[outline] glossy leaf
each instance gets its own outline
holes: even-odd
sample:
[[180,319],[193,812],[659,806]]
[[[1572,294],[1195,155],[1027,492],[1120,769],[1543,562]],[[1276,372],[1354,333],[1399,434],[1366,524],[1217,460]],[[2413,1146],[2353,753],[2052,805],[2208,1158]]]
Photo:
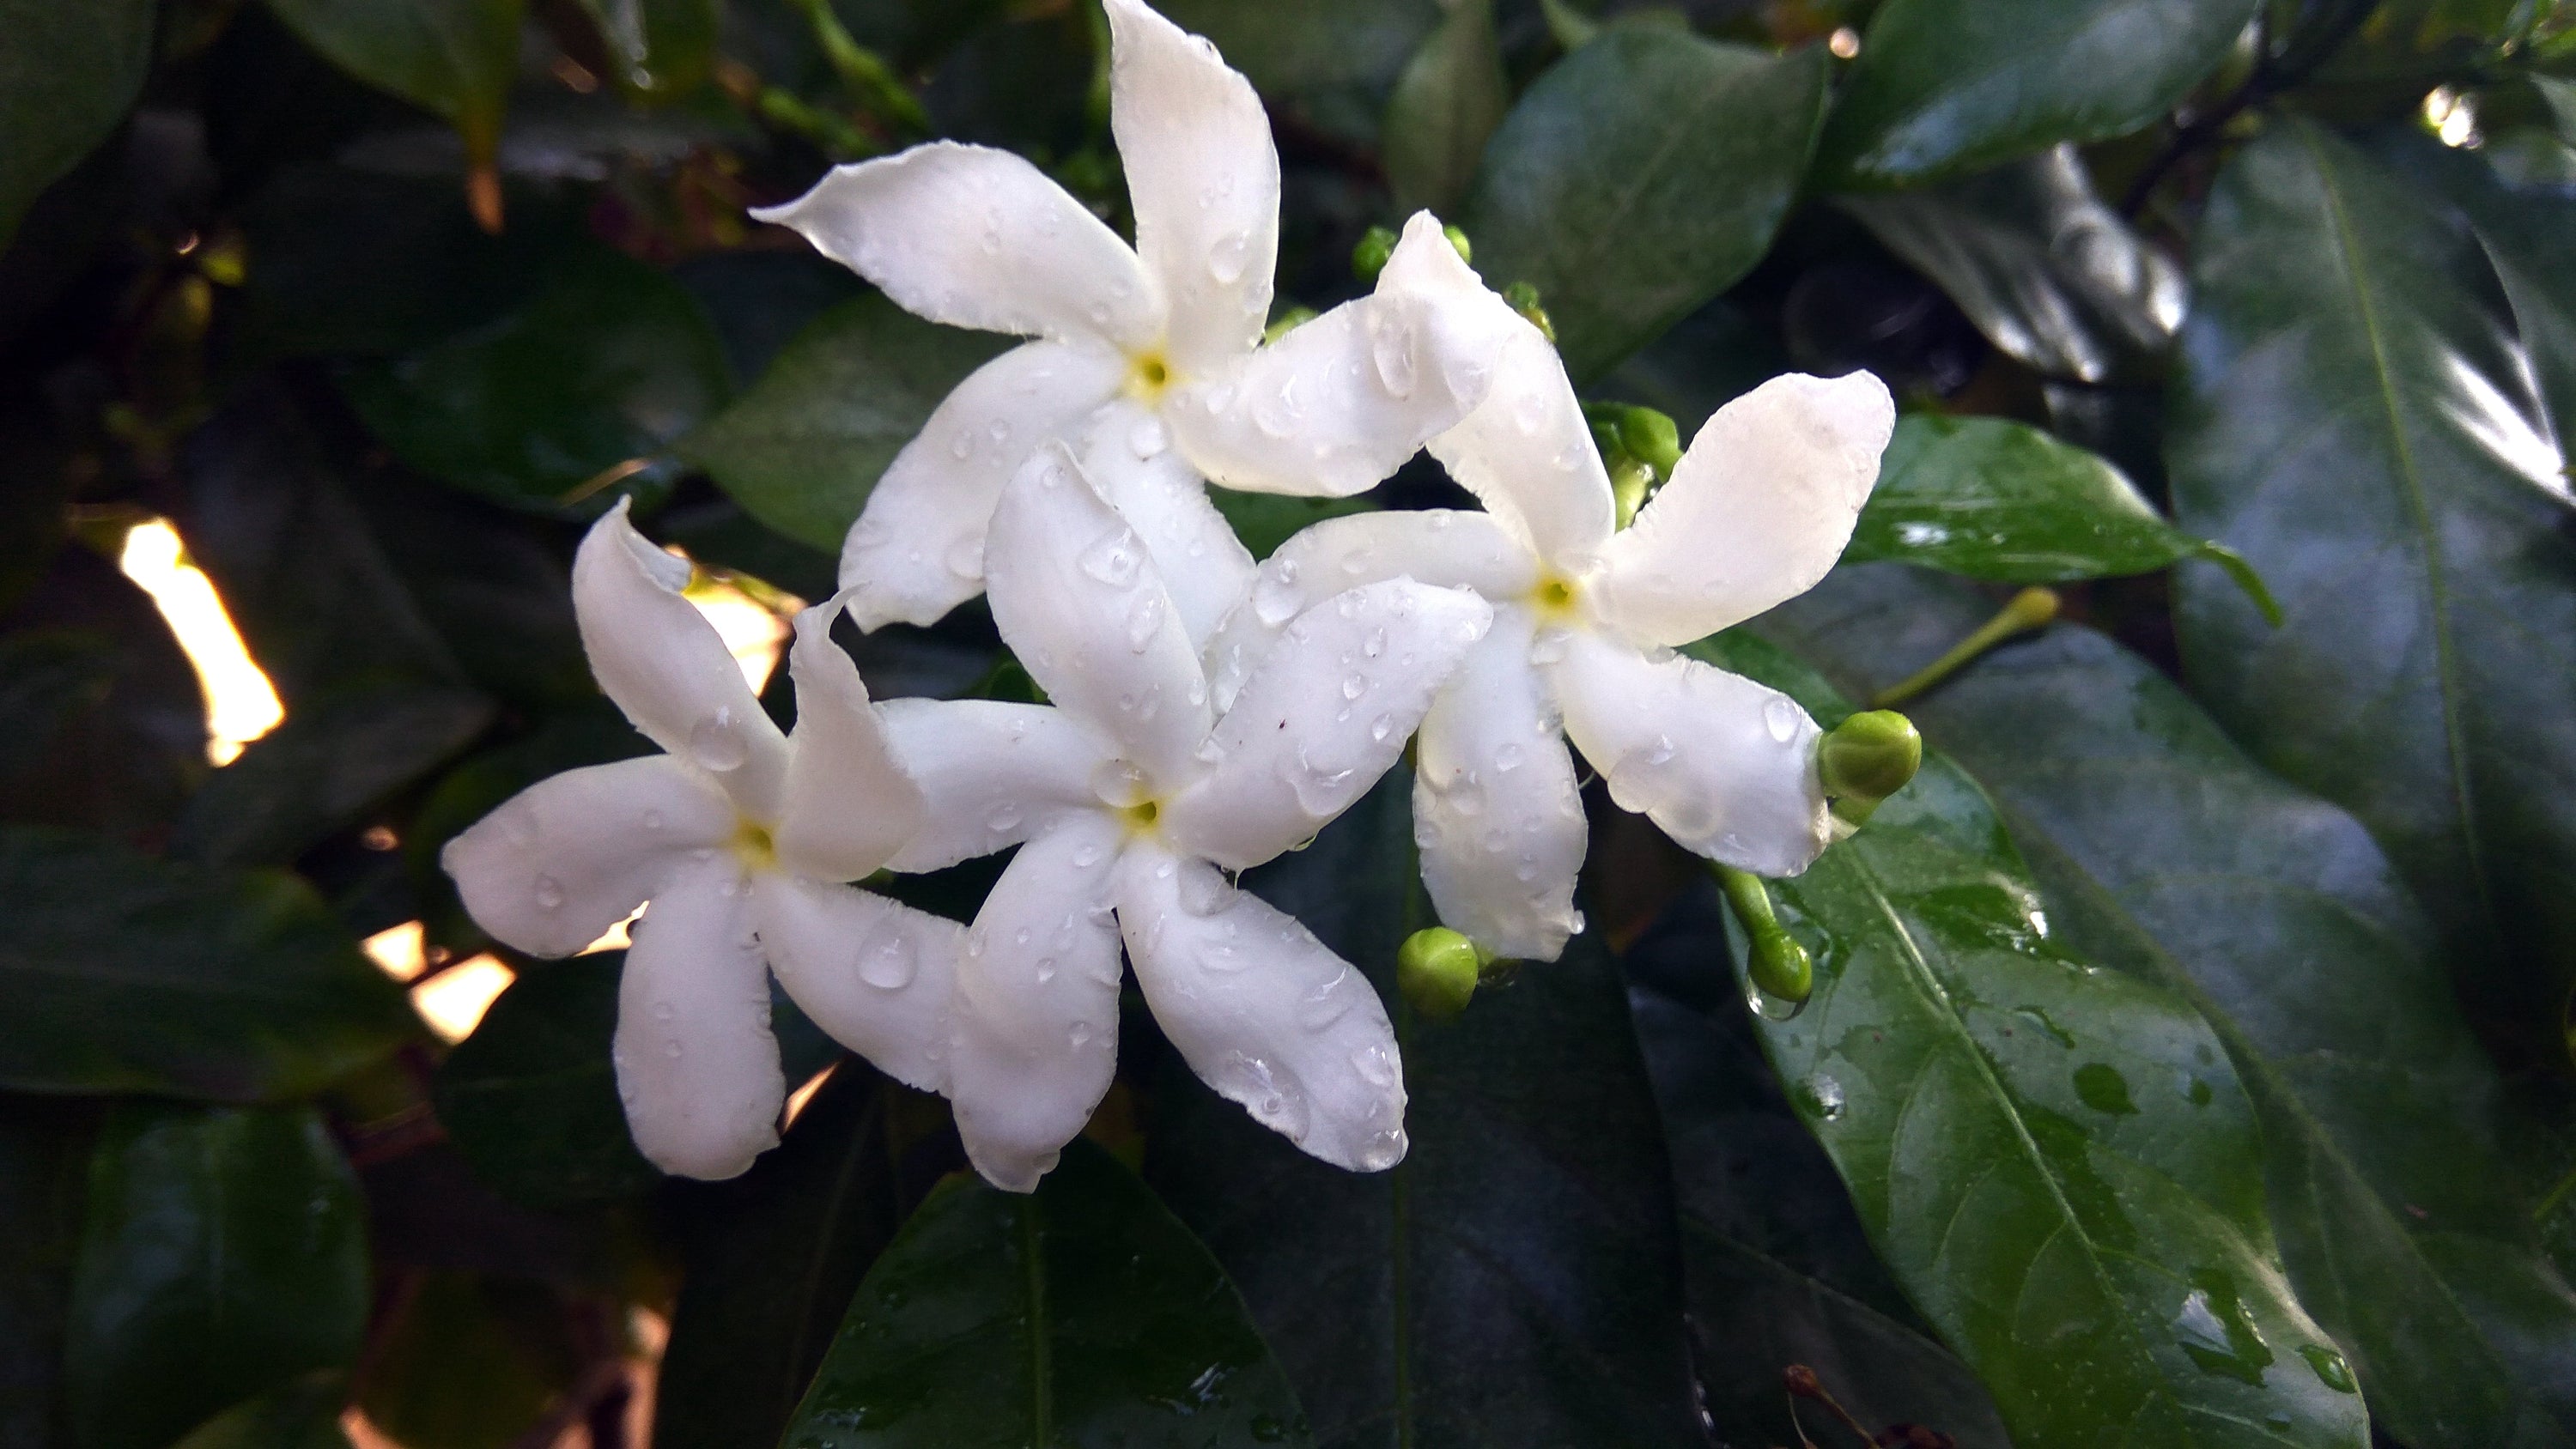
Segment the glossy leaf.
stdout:
[[0,1443],[15,1449],[41,1449],[64,1442],[62,1363],[72,1272],[77,1249],[90,1148],[100,1113],[92,1102],[0,1095]]
[[1535,284],[1553,320],[1568,368],[1580,379],[1607,368],[1743,276],[1766,252],[1804,177],[1824,102],[1827,60],[1818,48],[1779,57],[1653,28],[1612,27],[1546,72],[1525,91],[1488,144],[1463,214],[1479,272],[1497,289],[1519,280]]
[[936,1189],[870,1270],[782,1443],[821,1449],[849,1446],[1106,1446],[1154,1442],[1297,1443],[1305,1441],[1294,1395],[1217,1263],[1143,1184],[1099,1147],[1078,1138],[1033,1195],[1013,1195],[961,1176]]
[[532,965],[493,1001],[474,1031],[441,1063],[433,1084],[438,1118],[483,1181],[514,1199],[542,1207],[612,1200],[650,1187],[662,1177],[635,1149],[627,1129],[607,1048],[614,1031],[622,951]]
[[2186,329],[2169,449],[2178,524],[2240,548],[2278,594],[2288,622],[2274,630],[2233,593],[2187,571],[2176,578],[2177,626],[2188,676],[2213,715],[2266,766],[2352,810],[2383,844],[2440,925],[2476,1018],[2558,1061],[2557,1012],[2576,949],[2576,672],[2576,506],[2528,385],[2525,354],[2481,295],[2491,284],[2475,242],[2344,142],[2305,122],[2284,122],[2236,154],[2219,178],[2193,259],[2196,306]]
[[494,154],[518,54],[522,0],[269,0],[270,8],[309,46],[355,77],[447,119],[464,136],[469,154],[487,160]]
[[1493,0],[1455,0],[1440,23],[1408,62],[1390,97],[1382,130],[1381,160],[1400,215],[1424,208],[1450,215],[1472,181],[1487,142],[1512,100],[1495,29]]
[[786,537],[838,556],[847,532],[885,468],[955,385],[1001,349],[995,338],[923,322],[873,294],[834,308],[798,334],[753,388],[688,442],[683,451],[756,519]]
[[387,1051],[417,1028],[400,990],[375,969],[307,885],[284,872],[216,870],[161,862],[76,833],[29,827],[0,827],[0,914],[11,926],[0,942],[0,991],[10,1006],[0,1017],[0,1087],[49,1091],[145,1091],[236,1102],[306,1094]]
[[396,790],[418,779],[467,746],[494,719],[494,704],[479,693],[436,685],[391,684],[335,691],[296,709],[277,730],[251,743],[237,759],[207,778],[181,818],[170,849],[179,858],[224,865],[285,864]]
[[616,494],[607,488],[583,497],[578,491],[614,466],[657,459],[722,406],[731,387],[721,344],[693,297],[664,274],[606,248],[591,248],[566,261],[546,290],[492,322],[388,363],[356,364],[342,378],[348,396],[368,426],[404,463],[499,502],[540,512],[597,513]]
[[1508,986],[1484,988],[1456,1021],[1436,1026],[1414,1018],[1393,987],[1396,946],[1429,916],[1415,892],[1407,772],[1398,769],[1308,848],[1246,875],[1245,886],[1300,920],[1369,976],[1397,1021],[1407,1092],[1408,1157],[1388,1173],[1356,1175],[1314,1161],[1171,1063],[1161,1075],[1148,1166],[1151,1179],[1227,1267],[1300,1394],[1320,1445],[1349,1449],[1404,1445],[1531,1449],[1575,1443],[1688,1446],[1702,1443],[1689,1380],[1672,1191],[1664,1147],[1617,971],[1588,932],[1557,963],[1525,966]]
[[2124,135],[2153,123],[2221,62],[2253,16],[2260,0],[1890,0],[1874,15],[1826,132],[1818,164],[1829,184],[1879,188],[1924,181],[2039,152],[2060,142],[2088,142]]
[[124,841],[152,841],[166,832],[206,770],[204,703],[194,672],[149,598],[105,560],[85,548],[63,548],[9,623],[13,628],[0,649],[0,820],[91,829]]
[[2153,379],[2183,314],[2185,298],[2181,271],[2095,194],[2083,161],[2072,146],[2060,145],[2046,152],[1946,186],[1883,194],[1852,195],[1839,200],[1887,248],[1940,286],[1998,349],[2044,374],[2093,384]]
[[[2336,1348],[2301,1309],[2271,1254],[2255,1113],[2216,1036],[2185,1002],[2154,985],[2099,969],[2052,937],[2036,891],[1988,801],[1959,769],[1934,755],[1913,782],[1800,878],[1772,882],[1784,922],[1815,957],[1815,992],[1800,1015],[1756,1023],[1793,1106],[1832,1156],[1882,1257],[1917,1307],[1985,1383],[2016,1443],[2031,1449],[2122,1441],[2197,1446],[2365,1445],[2368,1432],[2360,1396],[2315,1365]],[[1826,721],[1849,711],[1821,680],[1759,641],[1732,634],[1692,647],[1703,656],[1785,688]]]
[[5,251],[21,216],[35,197],[97,145],[119,122],[139,91],[150,66],[155,10],[152,0],[102,0],[95,4],[65,6],[46,0],[8,0],[0,5],[0,32],[10,40],[0,59],[0,151],[0,251]]
[[[2513,1135],[2503,1085],[2460,1016],[2431,924],[2361,825],[2339,809],[2261,770],[2163,674],[2102,636],[2071,625],[1994,652],[1907,708],[1922,728],[1992,789],[2048,891],[2060,931],[2195,998],[2246,1084],[2262,1126],[2270,1213],[2298,1297],[2347,1353],[2378,1424],[2406,1444],[2567,1445],[2576,1407],[2576,1299],[2543,1252],[2505,1146]],[[1767,624],[1864,690],[1890,681],[1981,620],[1985,601],[1900,570],[1851,571]]]
[[82,1449],[152,1449],[169,1444],[218,1411],[307,1370],[343,1364],[355,1354],[366,1318],[369,1284],[365,1223],[356,1178],[315,1110],[308,1107],[208,1109],[127,1104],[112,1113],[94,1155],[71,1309],[65,1372],[72,1423]]
[[1268,0],[1169,0],[1160,9],[1177,24],[1212,41],[1231,65],[1238,67],[1265,93],[1286,95],[1353,87],[1381,92],[1395,78],[1422,41],[1441,22],[1440,0],[1317,0],[1287,8]]
[[2116,467],[2098,455],[2019,423],[1997,418],[1914,415],[1900,420],[1844,557],[1853,562],[1892,560],[1922,564],[1967,577],[2010,583],[2058,582],[2151,572],[2193,557],[2219,564],[2261,607],[2270,604],[2260,579],[2230,550],[2183,534],[2165,521]]

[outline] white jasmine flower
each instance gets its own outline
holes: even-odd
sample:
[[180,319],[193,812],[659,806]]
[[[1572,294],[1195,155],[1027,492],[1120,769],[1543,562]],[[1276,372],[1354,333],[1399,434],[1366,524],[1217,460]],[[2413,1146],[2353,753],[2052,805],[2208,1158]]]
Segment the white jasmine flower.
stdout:
[[970,1158],[986,1178],[1010,1190],[1030,1190],[1098,1105],[1114,1069],[1121,936],[1155,1018],[1200,1077],[1317,1157],[1359,1171],[1389,1167],[1404,1154],[1402,1070],[1388,1018],[1369,982],[1292,919],[1230,884],[1224,873],[1257,865],[1309,838],[1361,796],[1394,762],[1437,687],[1487,628],[1492,610],[1472,594],[1393,579],[1339,594],[1292,621],[1221,717],[1156,561],[1064,448],[1036,454],[1003,492],[988,540],[990,601],[998,626],[1054,706],[895,700],[883,709],[898,752],[930,799],[929,821],[893,865],[922,871],[1024,842],[979,911],[956,971],[947,1086]]
[[883,867],[921,822],[923,799],[891,757],[883,727],[850,658],[828,639],[830,604],[799,615],[789,664],[799,703],[794,735],[783,735],[762,710],[717,632],[681,595],[690,566],[635,533],[622,503],[590,530],[576,556],[572,590],[585,648],[601,688],[666,753],[567,772],[525,790],[446,845],[441,859],[474,919],[499,940],[538,957],[570,956],[649,900],[625,960],[614,1054],[621,1095],[638,1148],[664,1170],[705,1179],[735,1176],[772,1144],[785,1090],[770,1021],[769,971],[822,1029],[904,1082],[935,1091],[941,1084],[945,1013],[962,927],[841,884]]
[[[1847,542],[1893,426],[1893,400],[1874,376],[1776,378],[1719,410],[1629,529],[1614,531],[1614,493],[1555,349],[1523,322],[1502,354],[1486,401],[1429,447],[1488,511],[1381,512],[1326,521],[1295,537],[1262,566],[1252,591],[1208,646],[1220,707],[1286,624],[1319,597],[1373,579],[1401,576],[1475,589],[1496,606],[1495,626],[1437,699],[1422,725],[1414,806],[1424,879],[1442,920],[1500,956],[1552,960],[1582,923],[1572,897],[1587,838],[1566,736],[1606,778],[1612,798],[1699,855],[1765,876],[1798,874],[1834,836],[1814,760],[1818,726],[1786,695],[1671,652],[1809,589],[1831,568]],[[1483,289],[1461,306],[1500,307]]]
[[1259,97],[1214,51],[1135,0],[1106,0],[1112,35],[1112,122],[1137,220],[1134,249],[1025,159],[1001,150],[942,142],[835,170],[798,201],[752,214],[790,226],[913,312],[944,324],[1034,337],[961,382],[883,475],[846,541],[840,576],[858,623],[931,622],[983,589],[986,522],[1006,482],[1041,442],[1061,437],[1154,556],[1192,640],[1202,640],[1251,579],[1253,562],[1204,494],[1203,478],[1250,491],[1341,496],[1371,488],[1480,398],[1492,337],[1456,333],[1490,320],[1428,305],[1410,289],[1425,279],[1452,289],[1473,280],[1428,214],[1415,217],[1376,291],[1259,346],[1271,303],[1278,230],[1279,166]]

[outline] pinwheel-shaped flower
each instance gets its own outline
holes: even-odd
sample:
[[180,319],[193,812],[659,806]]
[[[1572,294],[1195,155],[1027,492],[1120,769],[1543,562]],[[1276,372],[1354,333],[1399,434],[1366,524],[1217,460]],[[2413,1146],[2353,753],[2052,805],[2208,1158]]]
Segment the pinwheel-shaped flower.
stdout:
[[665,1170],[705,1179],[734,1176],[773,1143],[785,1087],[770,1025],[769,971],[817,1024],[897,1078],[930,1090],[941,1086],[945,1010],[963,928],[842,884],[882,867],[921,822],[922,795],[891,757],[883,728],[851,659],[828,639],[831,605],[798,616],[790,665],[799,707],[793,736],[783,735],[761,709],[715,629],[680,595],[690,567],[636,534],[621,505],[592,528],[576,555],[572,591],[585,647],[600,688],[666,753],[567,772],[528,788],[447,844],[441,859],[474,919],[501,941],[540,957],[570,956],[649,900],[625,960],[614,1054],[620,1090],[637,1146]]
[[[1587,838],[1566,736],[1605,777],[1614,802],[1648,816],[1683,847],[1722,863],[1773,876],[1799,873],[1833,836],[1814,757],[1818,726],[1786,695],[1671,652],[1813,587],[1841,554],[1893,427],[1893,401],[1874,376],[1777,378],[1722,408],[1702,429],[1670,479],[1625,530],[1616,530],[1613,491],[1561,362],[1536,329],[1517,323],[1484,403],[1429,447],[1488,511],[1383,512],[1333,519],[1302,532],[1263,563],[1252,592],[1208,646],[1220,707],[1282,628],[1324,594],[1388,576],[1473,588],[1496,606],[1495,626],[1433,705],[1422,726],[1414,803],[1424,879],[1442,919],[1497,955],[1552,960],[1581,924],[1572,897]],[[1502,303],[1480,287],[1457,305],[1497,309]]]
[[1404,1154],[1402,1067],[1386,1013],[1368,982],[1291,918],[1232,886],[1223,873],[1257,865],[1312,837],[1392,766],[1436,688],[1488,627],[1492,610],[1473,594],[1394,579],[1340,594],[1292,622],[1220,718],[1161,576],[1138,537],[1061,447],[1035,454],[1007,488],[991,523],[990,601],[997,624],[1054,706],[894,700],[883,708],[896,748],[930,799],[928,823],[893,864],[922,871],[1024,842],[979,910],[957,969],[946,1084],[969,1155],[986,1178],[1014,1191],[1032,1188],[1104,1096],[1114,1067],[1121,935],[1146,999],[1166,1033],[1201,1078],[1319,1158],[1353,1169],[1382,1170]]
[[942,323],[1038,338],[986,364],[950,394],[880,480],[845,543],[840,579],[863,628],[898,620],[927,624],[983,589],[986,524],[1005,483],[1044,440],[1063,438],[1156,560],[1191,639],[1201,641],[1249,582],[1253,562],[1204,494],[1203,478],[1243,490],[1312,495],[1356,494],[1381,480],[1482,397],[1492,337],[1457,332],[1478,314],[1431,307],[1413,286],[1473,281],[1429,215],[1416,216],[1373,296],[1345,304],[1261,347],[1276,258],[1280,168],[1256,93],[1208,44],[1179,30],[1137,0],[1106,0],[1112,39],[1111,119],[1137,221],[1134,249],[1026,160],[1004,151],[943,142],[835,170],[799,201],[753,214],[794,228],[913,312]]

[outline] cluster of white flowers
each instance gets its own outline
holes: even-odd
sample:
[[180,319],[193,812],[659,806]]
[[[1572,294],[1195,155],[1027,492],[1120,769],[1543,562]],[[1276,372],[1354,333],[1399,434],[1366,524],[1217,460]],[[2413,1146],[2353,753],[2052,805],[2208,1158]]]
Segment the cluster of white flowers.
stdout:
[[[1018,156],[943,142],[835,171],[799,201],[767,213],[931,320],[1031,337],[963,381],[887,471],[847,540],[839,595],[796,620],[793,734],[774,728],[711,628],[679,594],[689,568],[609,513],[581,546],[572,585],[600,686],[666,754],[571,772],[530,788],[450,843],[444,861],[478,923],[536,956],[571,954],[645,904],[625,966],[614,1059],[635,1141],[668,1171],[724,1178],[774,1143],[785,1087],[769,1022],[769,974],[828,1033],[903,1082],[946,1094],[975,1167],[1003,1188],[1031,1189],[1101,1101],[1114,1071],[1122,945],[1155,1019],[1201,1078],[1312,1154],[1356,1171],[1388,1168],[1405,1154],[1403,1070],[1386,1010],[1368,982],[1298,923],[1230,882],[1319,832],[1389,770],[1419,729],[1415,808],[1424,880],[1443,920],[1499,956],[1552,960],[1582,924],[1572,900],[1586,838],[1568,737],[1626,806],[1708,858],[1772,876],[1802,870],[1833,836],[1810,717],[1780,693],[1669,652],[1810,587],[1837,558],[1875,476],[1894,410],[1875,378],[1779,378],[1720,411],[1630,528],[1616,528],[1612,488],[1553,346],[1471,273],[1433,218],[1414,217],[1372,293],[1263,343],[1277,240],[1278,164],[1259,99],[1213,50],[1134,0],[1112,0],[1113,124],[1137,218],[1135,248]],[[1052,704],[871,699],[828,623],[930,622],[981,590],[1005,639]],[[1256,567],[1203,487],[1334,497],[1368,490],[1426,445],[1485,511],[1367,512],[1316,525]],[[1018,846],[970,928],[856,889],[873,872],[930,870]]]

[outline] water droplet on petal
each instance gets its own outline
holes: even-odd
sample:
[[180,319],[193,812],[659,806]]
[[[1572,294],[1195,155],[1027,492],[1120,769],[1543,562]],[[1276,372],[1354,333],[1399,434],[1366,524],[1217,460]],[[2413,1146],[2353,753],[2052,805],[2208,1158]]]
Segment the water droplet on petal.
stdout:
[[1010,831],[1019,825],[1023,817],[1021,809],[1014,802],[1005,801],[994,804],[987,812],[983,821],[988,829],[997,833]]
[[1132,653],[1145,653],[1163,624],[1165,613],[1164,595],[1159,591],[1145,590],[1137,593],[1131,603],[1125,622],[1125,634]]
[[1221,286],[1231,286],[1243,276],[1249,262],[1250,240],[1248,233],[1234,232],[1222,237],[1211,246],[1207,264],[1210,277]]
[[1786,743],[1794,738],[1802,713],[1793,702],[1784,697],[1775,696],[1766,703],[1764,713],[1766,728],[1775,742]]
[[1372,341],[1372,358],[1379,381],[1389,395],[1397,399],[1409,398],[1416,384],[1415,340],[1410,326],[1397,320],[1376,328]]
[[1497,748],[1493,763],[1497,772],[1508,772],[1520,766],[1526,757],[1523,747],[1515,743],[1505,743]]
[[693,725],[687,740],[687,753],[694,762],[711,772],[726,773],[741,768],[748,760],[749,746],[743,731],[730,706],[719,706],[714,713]]
[[566,895],[563,885],[552,876],[541,874],[535,877],[533,884],[533,896],[540,909],[551,911],[558,909],[565,903]]
[[1122,589],[1134,583],[1142,562],[1142,550],[1132,530],[1119,528],[1092,544],[1079,555],[1079,567],[1092,579]]
[[884,990],[897,990],[909,984],[917,973],[917,956],[913,943],[907,935],[896,931],[861,951],[858,967],[861,978],[867,985]]
[[1160,420],[1150,415],[1136,422],[1129,432],[1128,440],[1131,451],[1140,459],[1151,459],[1163,453],[1168,448],[1168,434]]

